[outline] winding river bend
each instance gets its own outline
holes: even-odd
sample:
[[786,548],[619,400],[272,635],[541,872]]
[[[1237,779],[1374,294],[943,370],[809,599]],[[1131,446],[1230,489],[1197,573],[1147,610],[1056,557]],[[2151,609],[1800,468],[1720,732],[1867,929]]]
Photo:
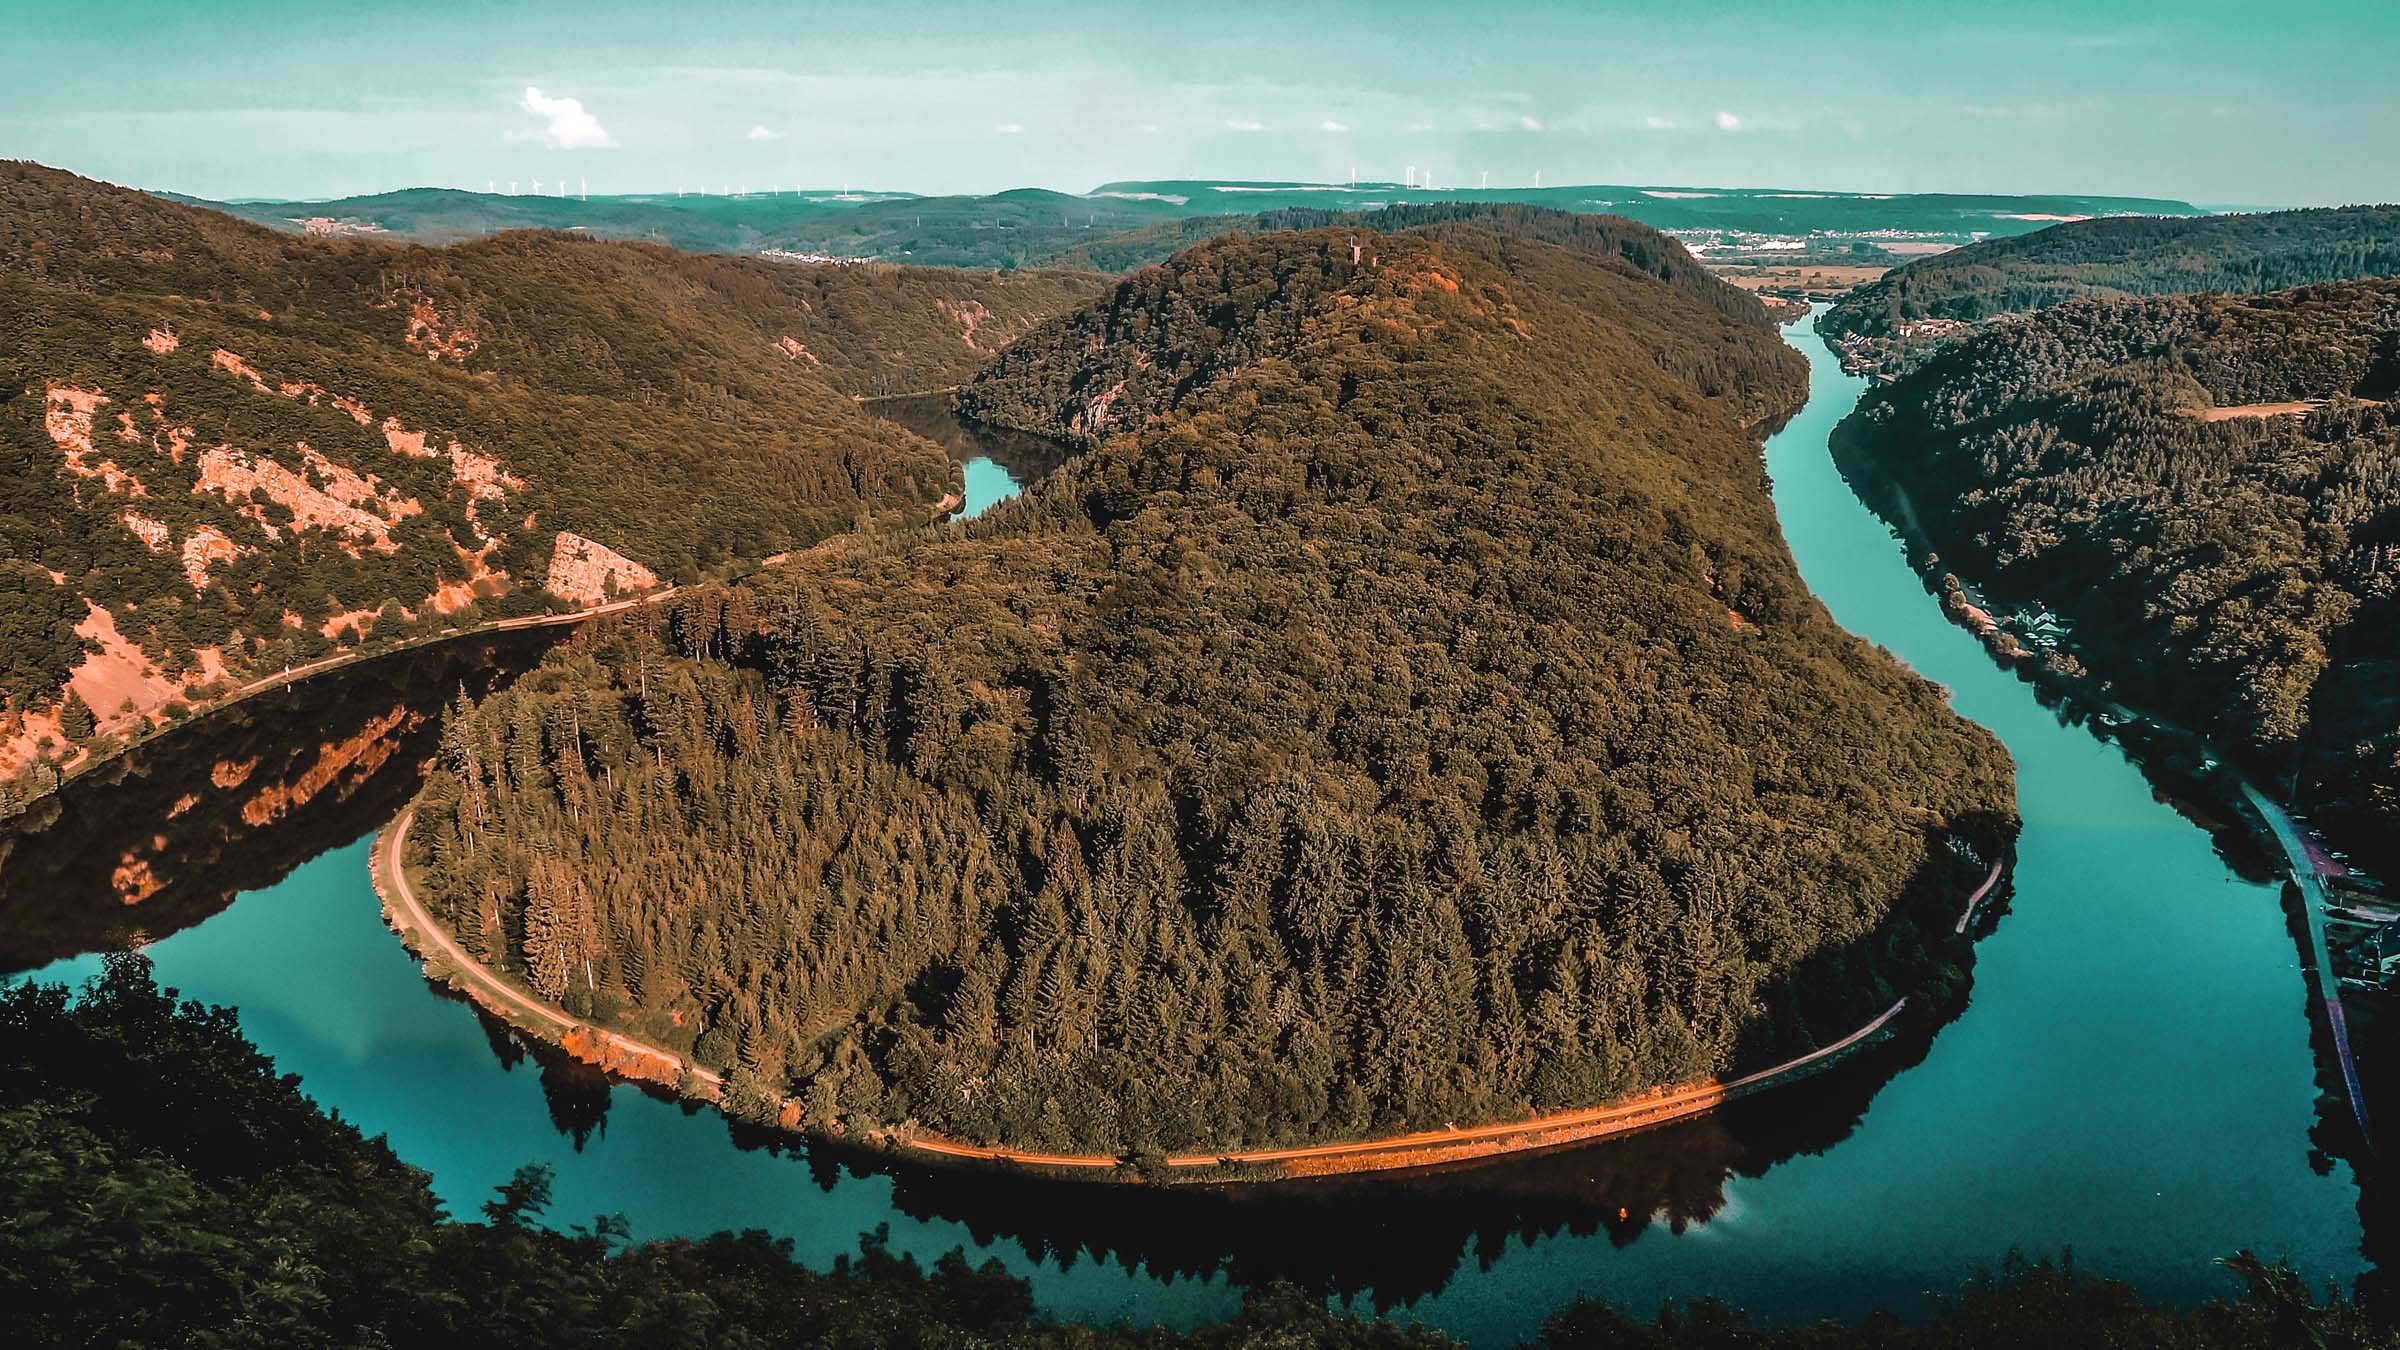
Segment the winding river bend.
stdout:
[[[1959,711],[1993,729],[2017,757],[2024,824],[2010,905],[1981,944],[1970,1006],[1932,1039],[1892,1044],[1805,1086],[1629,1140],[1472,1170],[1243,1196],[1142,1192],[887,1168],[872,1158],[763,1148],[722,1121],[539,1056],[428,986],[383,923],[367,877],[366,834],[408,794],[430,714],[468,677],[438,663],[344,671],[227,731],[202,724],[0,837],[0,948],[44,979],[80,979],[98,958],[69,954],[150,920],[161,982],[240,1010],[248,1033],[314,1096],[427,1170],[452,1212],[467,1213],[526,1160],[554,1165],[557,1222],[622,1211],[639,1237],[764,1226],[822,1265],[883,1224],[896,1251],[996,1255],[1060,1317],[1179,1325],[1230,1311],[1248,1285],[1293,1278],[1361,1310],[1393,1310],[1489,1345],[1509,1345],[1577,1295],[1603,1295],[1644,1313],[1663,1299],[1714,1296],[1780,1322],[1893,1307],[1907,1314],[2009,1250],[2060,1251],[2166,1299],[2197,1300],[2227,1288],[2212,1261],[2241,1247],[2294,1261],[2313,1282],[2349,1282],[2367,1268],[2356,1178],[2316,1140],[2337,1135],[2312,1041],[2308,988],[2275,885],[2254,862],[2164,801],[2126,754],[2050,708],[1941,616],[1886,526],[1845,485],[1827,453],[1828,434],[1862,389],[1799,327],[1812,366],[1813,400],[1766,448],[1782,524],[1805,577],[1838,620],[1952,690]],[[214,842],[182,893],[176,851],[139,859],[158,896],[124,905],[124,866],[149,840],[206,828]],[[969,466],[970,512],[1013,489],[1007,453]],[[278,730],[305,742],[279,757],[251,743]],[[326,727],[335,710],[359,709],[357,728]],[[282,767],[305,794],[265,781]]]

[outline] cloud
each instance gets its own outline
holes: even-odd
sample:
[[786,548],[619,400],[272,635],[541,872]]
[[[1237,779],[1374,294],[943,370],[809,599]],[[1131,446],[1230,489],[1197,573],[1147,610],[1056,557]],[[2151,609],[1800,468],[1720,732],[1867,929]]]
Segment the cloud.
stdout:
[[763,125],[754,125],[746,134],[746,139],[755,142],[763,142],[780,140],[786,137],[787,133],[773,130]]
[[1539,132],[1544,130],[1543,123],[1538,119],[1530,115],[1523,115],[1518,118],[1520,129],[1531,132]]
[[2124,32],[2089,33],[2069,36],[2060,41],[2060,45],[2072,49],[2106,49],[2148,44],[2156,39],[2156,31],[2146,29]]
[[1237,132],[1248,133],[1256,133],[1268,130],[1267,125],[1259,121],[1244,119],[1228,119],[1225,124],[1228,128]]
[[1334,133],[1348,132],[1352,129],[1346,124],[1332,119],[1326,119],[1319,124],[1319,131]]
[[1743,126],[1742,118],[1728,111],[1719,111],[1715,118],[1715,124],[1721,130],[1730,132],[1742,130]]
[[1960,111],[1965,116],[1982,119],[2038,120],[2042,121],[2061,120],[2068,115],[2067,106],[2047,102],[2009,105],[1973,104],[1962,105]]
[[1411,132],[1427,132],[1432,130],[1432,124],[1418,120],[1407,125],[1405,130]]
[[520,103],[522,110],[546,123],[541,129],[511,133],[511,140],[537,140],[557,149],[609,148],[617,144],[576,98],[554,98],[544,95],[538,88],[528,86]]
[[997,123],[993,129],[996,134],[1007,135],[1016,135],[1023,134],[1025,129],[1023,124],[1018,122]]
[[1645,129],[1657,131],[1676,130],[1678,125],[1673,118],[1657,115],[1647,115],[1641,121]]

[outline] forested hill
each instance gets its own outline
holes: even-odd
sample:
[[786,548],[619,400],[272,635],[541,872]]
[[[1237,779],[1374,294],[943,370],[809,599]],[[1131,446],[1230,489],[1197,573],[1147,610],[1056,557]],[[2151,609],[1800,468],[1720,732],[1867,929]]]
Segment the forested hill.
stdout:
[[1591,214],[1518,203],[1403,203],[1366,211],[1343,211],[1321,208],[1285,208],[1255,215],[1188,218],[1117,236],[1068,252],[1060,260],[1108,271],[1122,271],[1161,261],[1192,244],[1221,235],[1361,226],[1382,232],[1411,232],[1440,236],[1467,230],[1470,246],[1489,250],[1492,238],[1548,243],[1596,257],[1613,256],[1626,267],[1649,274],[1700,299],[1740,323],[1769,324],[1767,313],[1755,294],[1723,282],[1699,263],[1682,243],[1652,227],[1618,215]]
[[[1940,690],[1836,627],[1803,585],[1779,536],[1747,410],[1798,404],[1805,367],[1775,335],[1614,261],[1496,233],[1435,238],[1345,228],[1211,244],[1025,339],[1063,387],[1091,387],[1066,352],[1110,370],[1176,368],[1028,495],[961,529],[833,541],[733,590],[694,591],[645,624],[607,624],[453,724],[409,839],[417,884],[473,951],[544,996],[727,1070],[731,1111],[816,1128],[913,1123],[960,1138],[1137,1154],[1504,1119],[1722,1070],[1844,1034],[1903,991],[1952,988],[1967,957],[1957,908],[2015,828],[2006,752],[1947,708]],[[1669,369],[1683,351],[1720,354],[1721,372]]]
[[2299,800],[2387,871],[2400,857],[2400,406],[2400,280],[2320,285],[2251,298],[2192,296],[2071,303],[1979,336],[1868,398],[1840,437],[1853,469],[1906,486],[1943,565],[1988,586],[2003,607],[2042,602],[2068,619],[2071,656],[2132,700],[2212,733],[2276,786],[2296,783]]
[[804,268],[548,234],[511,234],[447,249],[302,239],[31,164],[0,164],[0,781],[77,740],[136,731],[175,705],[369,639],[685,581],[816,540],[872,511],[927,512],[955,472],[932,445],[858,409],[853,394],[956,383],[1010,337],[1095,290],[1097,279],[1065,274]]
[[[1754,296],[1705,272],[1679,242],[1628,220],[1514,206],[1482,207],[1405,207],[1353,217],[1293,210],[1270,217],[1338,236],[1337,246],[1257,271],[1257,246],[1239,234],[1223,236],[1122,280],[1105,300],[1012,347],[959,392],[956,405],[969,417],[1081,444],[1139,426],[1206,390],[1216,380],[1307,339],[1324,305],[1352,282],[1357,268],[1379,266],[1376,226],[1443,241],[1492,267],[1581,302],[1594,316],[1649,336],[1655,363],[1710,399],[1723,400],[1749,423],[1787,412],[1805,399],[1805,369]],[[1657,281],[1662,287],[1596,285],[1598,274]],[[1513,310],[1499,318],[1523,327]]]
[[1853,372],[1903,373],[1945,341],[1998,316],[2034,311],[2077,298],[2204,292],[2257,294],[2318,282],[2400,274],[2400,206],[2359,206],[2191,218],[2119,217],[2070,222],[2022,236],[1992,239],[1916,261],[1851,294],[1820,319],[1819,330],[1834,342]]

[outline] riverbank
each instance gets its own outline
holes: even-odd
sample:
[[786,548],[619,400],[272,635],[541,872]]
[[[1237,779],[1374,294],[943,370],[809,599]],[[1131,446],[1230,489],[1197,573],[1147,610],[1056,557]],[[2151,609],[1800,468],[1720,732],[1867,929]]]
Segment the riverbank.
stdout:
[[9,819],[54,796],[83,777],[160,738],[258,697],[323,673],[432,646],[494,634],[584,623],[589,620],[671,598],[679,589],[672,585],[640,595],[564,613],[526,615],[487,621],[463,628],[449,628],[384,643],[370,643],[272,674],[192,709],[186,714],[119,741],[101,755],[80,751],[77,756],[57,765],[44,783],[40,774],[27,774],[27,781],[42,784],[14,801],[14,808],[0,813],[0,821]]
[[2253,841],[2265,855],[2279,859],[2296,909],[2303,967],[2315,989],[2315,1008],[2329,1039],[2349,1113],[2363,1147],[2373,1150],[2370,1116],[2358,1069],[2340,980],[2331,960],[2326,932],[2327,897],[2324,872],[2292,817],[2292,806],[2262,788],[2238,766],[2238,759],[2200,733],[2157,713],[2126,705],[2106,682],[2075,659],[2069,637],[2048,648],[2028,645],[2001,625],[1974,584],[1934,561],[1939,555],[1904,484],[1882,475],[1878,485],[1911,567],[1936,597],[1939,610],[1951,623],[1973,635],[1997,665],[2031,685],[2101,711],[2121,726],[2139,726],[2181,748],[2183,757],[2205,767],[2190,777],[2213,793],[2232,818],[2248,822]]
[[[1602,1141],[1708,1112],[1724,1104],[1814,1076],[1887,1035],[1910,1001],[1904,996],[1836,1042],[1738,1077],[1663,1087],[1590,1107],[1479,1126],[1423,1131],[1321,1145],[1177,1154],[1142,1161],[1114,1155],[1053,1153],[968,1143],[913,1129],[883,1127],[866,1132],[864,1143],[933,1162],[959,1162],[1126,1182],[1257,1182],[1437,1167]],[[432,978],[466,996],[486,1012],[611,1076],[669,1090],[685,1098],[722,1105],[724,1077],[675,1052],[580,1019],[513,983],[464,951],[421,903],[407,878],[406,845],[415,810],[411,805],[376,836],[369,857],[371,878],[388,924]],[[2006,875],[2005,860],[1997,860],[1965,901],[1953,931],[1963,936]],[[777,1104],[777,1128],[854,1144],[861,1140],[804,1124],[800,1101],[786,1097]]]

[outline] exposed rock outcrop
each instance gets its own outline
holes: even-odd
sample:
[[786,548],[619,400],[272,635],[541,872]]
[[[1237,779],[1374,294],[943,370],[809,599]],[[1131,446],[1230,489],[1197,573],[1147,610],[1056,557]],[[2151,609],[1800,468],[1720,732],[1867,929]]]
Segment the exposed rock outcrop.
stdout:
[[650,569],[580,535],[562,530],[557,536],[544,588],[557,597],[580,604],[590,605],[656,588],[660,580]]

